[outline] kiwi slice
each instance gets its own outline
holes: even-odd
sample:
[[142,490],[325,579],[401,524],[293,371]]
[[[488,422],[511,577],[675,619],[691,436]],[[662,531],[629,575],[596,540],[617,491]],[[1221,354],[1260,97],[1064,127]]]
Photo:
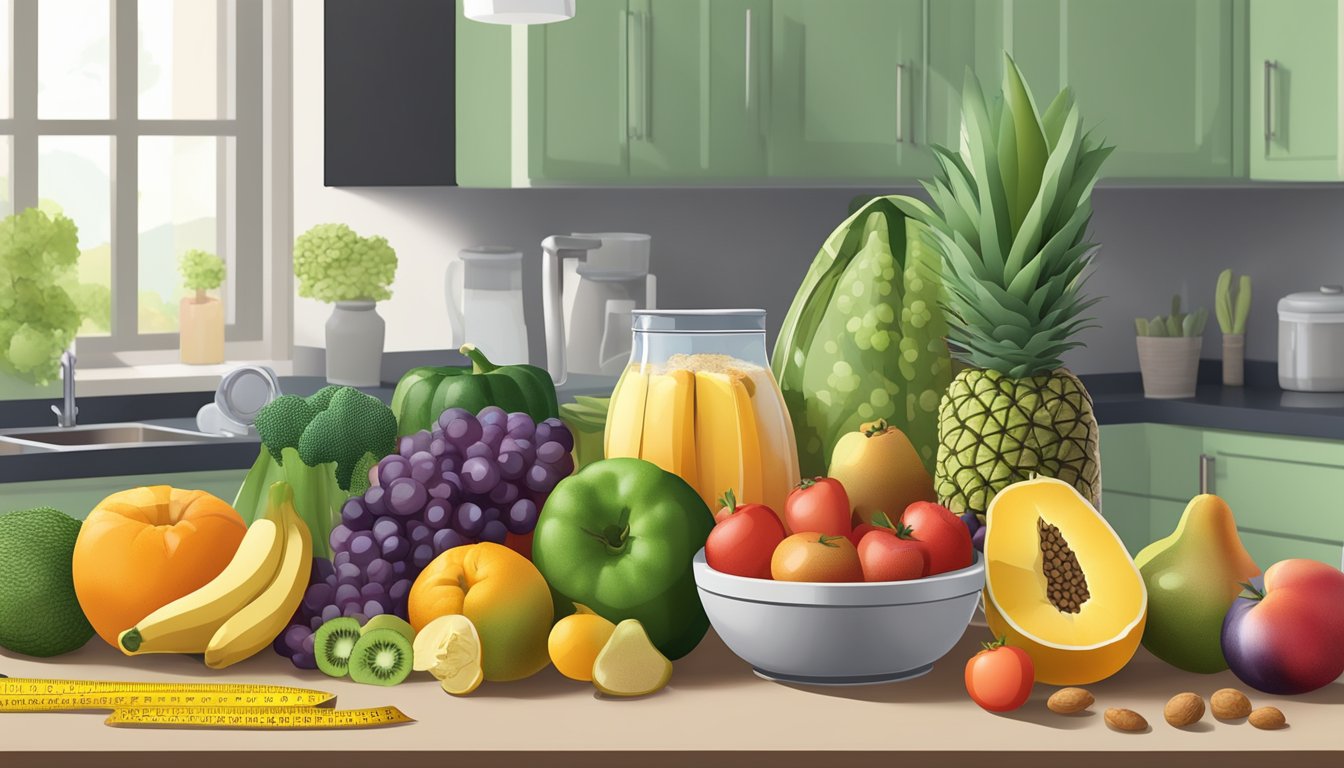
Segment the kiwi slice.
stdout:
[[378,629],[391,629],[400,633],[409,641],[413,642],[416,634],[411,625],[405,620],[393,614],[380,614],[370,618],[359,631],[363,634]]
[[318,668],[326,674],[335,677],[343,677],[347,675],[350,658],[355,646],[361,635],[361,629],[357,619],[346,617],[340,617],[324,622],[318,629],[314,637],[314,652]]
[[413,660],[413,648],[411,643],[399,630],[387,628],[376,628],[363,633],[355,644],[348,665],[350,677],[359,683],[388,686],[397,685],[406,679],[412,670]]

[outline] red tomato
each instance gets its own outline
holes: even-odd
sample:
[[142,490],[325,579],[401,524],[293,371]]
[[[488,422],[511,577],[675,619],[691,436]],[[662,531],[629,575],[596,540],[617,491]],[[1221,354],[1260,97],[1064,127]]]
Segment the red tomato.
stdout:
[[1029,698],[1034,682],[1034,665],[1029,655],[1021,648],[1006,646],[1004,638],[983,645],[984,649],[970,659],[965,667],[965,683],[968,694],[983,709],[993,712],[1007,712],[1021,707]]
[[847,537],[851,532],[852,509],[847,494],[839,481],[831,478],[804,479],[789,495],[785,501],[784,518],[789,532],[816,532],[825,535]]
[[866,534],[872,531],[885,530],[877,526],[865,523],[861,523],[854,527],[848,537],[855,546],[857,548]]
[[765,505],[753,504],[740,507],[711,530],[705,545],[707,563],[716,570],[738,576],[771,579],[771,560],[776,547],[786,538],[783,527],[774,511]]
[[864,535],[859,544],[857,550],[865,581],[899,581],[917,579],[926,575],[928,567],[928,557],[922,543],[910,537],[910,529],[899,524],[897,530],[875,528]]
[[929,558],[929,575],[962,569],[970,566],[973,561],[972,539],[966,524],[946,508],[933,502],[919,501],[908,506],[901,517],[901,522],[912,529],[916,538],[923,543]]
[[714,515],[716,524],[725,520],[735,512],[743,507],[736,504],[735,492],[730,488],[724,492],[718,500],[720,508]]

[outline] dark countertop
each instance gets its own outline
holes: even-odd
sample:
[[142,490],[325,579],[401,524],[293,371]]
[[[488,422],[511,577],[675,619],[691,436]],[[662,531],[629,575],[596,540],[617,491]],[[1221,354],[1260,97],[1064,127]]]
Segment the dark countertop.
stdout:
[[[145,474],[237,470],[241,472],[250,468],[258,456],[259,440],[255,438],[220,438],[202,443],[145,445],[132,447],[0,455],[0,484],[91,477],[113,477]],[[139,422],[195,430],[196,411],[214,399],[214,391],[143,395],[129,395],[78,398],[79,423]],[[0,429],[53,426],[50,400],[0,401]],[[578,375],[556,390],[562,403],[579,394],[603,395],[609,393],[616,381]],[[308,396],[327,384],[324,378],[318,377],[280,377],[283,393]],[[395,384],[384,382],[383,387],[359,389],[390,404]]]
[[[1197,396],[1179,400],[1151,400],[1143,397],[1141,378],[1137,373],[1083,375],[1082,379],[1092,396],[1099,424],[1158,423],[1204,428],[1344,440],[1344,393],[1295,393],[1278,389],[1274,363],[1247,362],[1246,387],[1221,387],[1218,361],[1202,361]],[[0,456],[0,484],[75,478],[221,470],[247,470],[256,459],[259,441],[240,437],[196,444],[150,445],[126,448]],[[213,392],[80,398],[80,424],[135,421],[193,429],[196,410],[213,400]],[[0,401],[0,427],[9,428],[51,425],[48,400],[33,401]],[[584,378],[558,388],[562,403],[576,394],[605,394],[615,382]],[[290,394],[309,395],[326,384],[322,377],[282,377],[282,390]],[[390,403],[392,385],[363,390]]]
[[1086,375],[1081,377],[1093,399],[1096,416],[1100,424],[1155,423],[1213,429],[1344,440],[1344,393],[1312,393],[1284,391],[1278,387],[1275,363],[1247,361],[1246,387],[1223,387],[1219,361],[1206,361],[1201,363],[1196,397],[1171,400],[1146,399],[1143,395],[1141,376],[1137,373]]

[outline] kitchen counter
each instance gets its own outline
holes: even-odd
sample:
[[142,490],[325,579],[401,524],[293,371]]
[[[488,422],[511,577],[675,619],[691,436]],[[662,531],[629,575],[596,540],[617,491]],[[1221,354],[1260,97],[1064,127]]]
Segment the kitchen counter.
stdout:
[[[258,455],[258,438],[219,438],[201,443],[144,445],[77,451],[31,453],[0,456],[0,484],[95,477],[112,477],[144,474],[149,467],[157,474],[235,469],[244,470],[252,466]],[[212,391],[80,398],[77,402],[79,409],[79,423],[138,422],[195,430],[195,415],[202,406],[213,401]],[[47,400],[0,401],[0,428],[50,426],[55,422]],[[575,394],[607,395],[615,382],[601,377],[576,376],[556,390],[561,403],[572,399]],[[323,377],[280,377],[281,391],[306,397],[327,384]],[[359,389],[390,404],[396,384],[386,383],[380,387]]]
[[1225,387],[1221,385],[1221,362],[1214,360],[1201,361],[1196,397],[1172,400],[1147,399],[1143,395],[1142,379],[1139,373],[1085,375],[1081,377],[1093,399],[1095,413],[1099,424],[1151,423],[1225,430],[1344,440],[1344,393],[1310,393],[1284,391],[1277,386],[1276,364],[1248,360],[1244,387]]
[[[9,676],[154,681],[212,680],[296,685],[336,693],[340,708],[396,705],[417,723],[369,731],[261,732],[117,729],[103,725],[104,713],[2,714],[4,748],[13,764],[108,765],[111,753],[134,753],[137,766],[348,765],[442,766],[447,761],[476,768],[510,765],[656,766],[711,765],[850,765],[1037,765],[1043,758],[1058,766],[1066,755],[1089,768],[1128,766],[1164,755],[1181,764],[1215,756],[1217,766],[1340,765],[1344,760],[1344,681],[1298,698],[1263,695],[1246,688],[1228,672],[1205,676],[1173,669],[1143,651],[1116,677],[1088,687],[1097,699],[1090,712],[1075,716],[1056,715],[1044,707],[1053,686],[1037,685],[1028,704],[1016,712],[998,715],[979,710],[964,693],[963,664],[989,636],[985,627],[972,625],[955,649],[924,678],[880,686],[833,688],[782,685],[759,679],[712,634],[677,666],[669,688],[643,699],[620,700],[598,695],[590,685],[564,679],[552,667],[525,681],[484,685],[470,696],[454,699],[422,672],[396,688],[366,686],[295,669],[270,651],[227,670],[210,673],[196,658],[181,656],[124,657],[95,638],[82,650],[50,661],[0,656],[0,670]],[[1192,690],[1206,697],[1222,686],[1245,689],[1255,706],[1274,705],[1284,712],[1290,725],[1281,731],[1260,731],[1244,722],[1217,722],[1210,714],[1189,730],[1172,729],[1162,718],[1163,704],[1175,693]],[[1110,731],[1101,718],[1106,707],[1126,707],[1146,716],[1151,730],[1136,735]]]

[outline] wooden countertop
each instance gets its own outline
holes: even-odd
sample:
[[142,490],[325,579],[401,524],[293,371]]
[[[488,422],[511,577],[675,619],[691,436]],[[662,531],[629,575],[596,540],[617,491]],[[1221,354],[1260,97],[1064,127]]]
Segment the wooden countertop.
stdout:
[[[396,705],[417,723],[368,731],[274,732],[117,729],[103,725],[104,713],[0,714],[0,754],[9,754],[2,764],[115,765],[121,752],[137,766],[246,766],[365,765],[382,758],[392,766],[445,765],[444,758],[468,758],[470,768],[498,765],[668,766],[677,765],[893,765],[893,757],[911,765],[1032,765],[1073,752],[1087,766],[1187,763],[1198,753],[1218,753],[1216,766],[1280,764],[1284,758],[1267,754],[1293,752],[1291,766],[1344,764],[1344,681],[1300,697],[1274,697],[1249,690],[1228,672],[1203,677],[1173,669],[1143,651],[1117,677],[1089,687],[1097,698],[1091,712],[1069,717],[1048,712],[1044,701],[1055,688],[1038,684],[1026,707],[1000,716],[981,711],[966,696],[962,678],[964,663],[989,636],[985,627],[972,625],[957,647],[922,679],[871,687],[830,688],[785,686],[759,679],[711,633],[697,650],[679,662],[669,688],[644,699],[619,700],[600,696],[589,685],[567,680],[551,668],[523,682],[484,685],[469,697],[453,698],[422,672],[393,689],[365,686],[295,669],[270,651],[224,672],[209,672],[195,658],[180,656],[127,658],[95,639],[77,653],[46,661],[0,655],[0,671],[9,676],[153,681],[210,680],[298,685],[336,693],[341,708]],[[1290,727],[1274,732],[1206,718],[1188,731],[1171,728],[1161,716],[1168,697],[1188,689],[1204,696],[1229,685],[1246,690],[1255,706],[1274,704],[1284,711]],[[1109,706],[1127,707],[1144,715],[1152,728],[1138,735],[1112,732],[1100,715]]]

